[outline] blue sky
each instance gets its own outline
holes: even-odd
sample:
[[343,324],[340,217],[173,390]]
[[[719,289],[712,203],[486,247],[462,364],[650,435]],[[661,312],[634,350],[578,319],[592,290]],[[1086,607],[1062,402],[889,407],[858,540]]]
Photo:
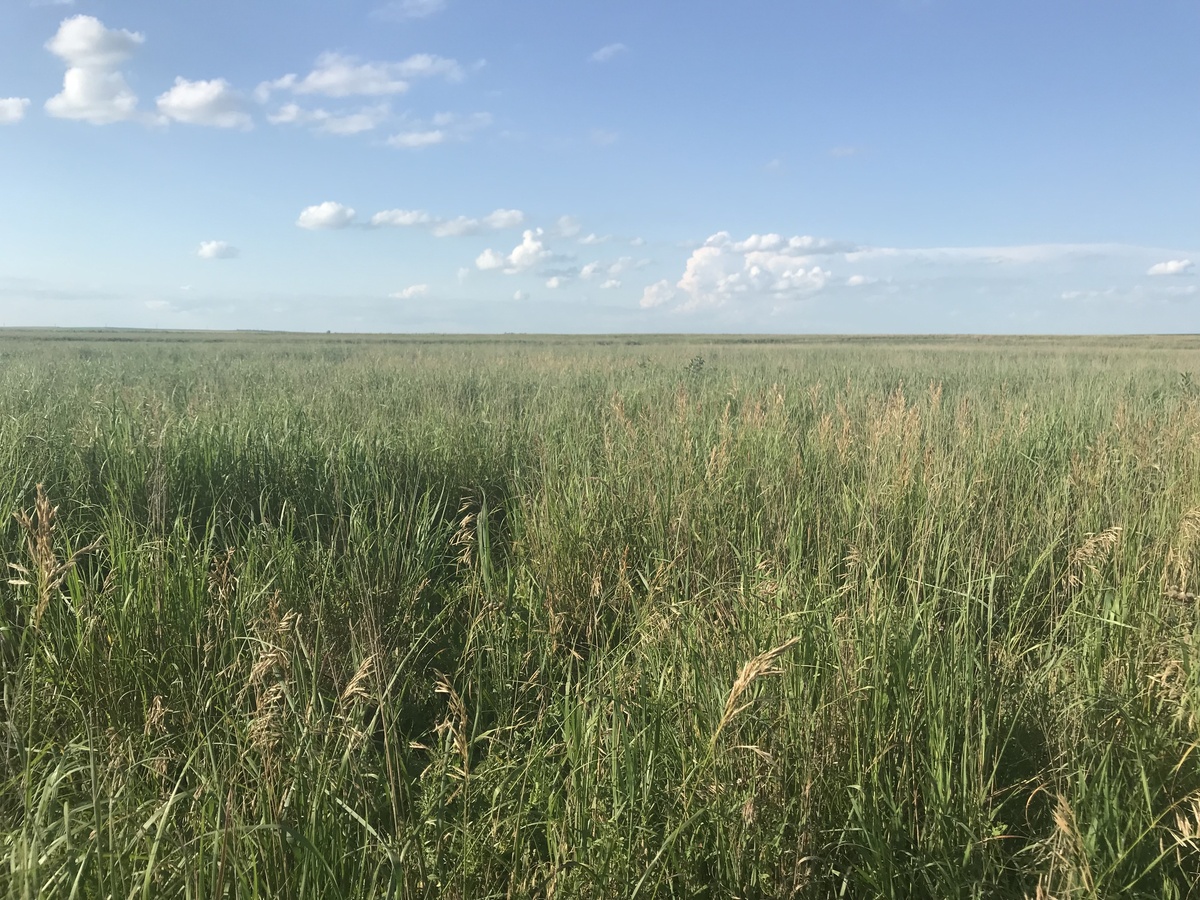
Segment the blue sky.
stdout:
[[783,3],[574,0],[568,3],[462,0],[211,0],[206,4],[3,0],[0,23],[0,324],[372,331],[1200,332],[1200,0],[1020,0],[991,4],[950,0],[813,0]]

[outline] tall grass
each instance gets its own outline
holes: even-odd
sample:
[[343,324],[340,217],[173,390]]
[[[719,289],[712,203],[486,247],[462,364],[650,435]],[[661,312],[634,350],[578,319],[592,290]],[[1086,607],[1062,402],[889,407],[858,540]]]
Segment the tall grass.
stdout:
[[11,580],[0,588],[0,897],[1187,897],[1200,880],[1200,439],[1200,342],[1069,340],[752,341],[703,339],[471,340],[79,335],[0,336],[0,549]]

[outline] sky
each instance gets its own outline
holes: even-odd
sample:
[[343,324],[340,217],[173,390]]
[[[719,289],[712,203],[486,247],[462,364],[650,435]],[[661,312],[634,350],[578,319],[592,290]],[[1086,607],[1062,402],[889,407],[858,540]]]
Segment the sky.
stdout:
[[505,0],[210,0],[204,4],[105,0],[0,0],[0,326],[86,326],[380,332],[1115,333],[1200,332],[1200,0],[738,0]]

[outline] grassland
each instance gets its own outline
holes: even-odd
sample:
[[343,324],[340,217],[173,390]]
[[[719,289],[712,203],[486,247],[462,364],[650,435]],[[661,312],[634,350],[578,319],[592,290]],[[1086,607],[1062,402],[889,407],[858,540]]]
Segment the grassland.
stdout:
[[112,898],[1182,897],[1197,894],[1200,858],[1200,578],[1200,339],[397,339],[318,336],[7,332],[0,334],[0,550],[12,581],[0,587],[0,898]]

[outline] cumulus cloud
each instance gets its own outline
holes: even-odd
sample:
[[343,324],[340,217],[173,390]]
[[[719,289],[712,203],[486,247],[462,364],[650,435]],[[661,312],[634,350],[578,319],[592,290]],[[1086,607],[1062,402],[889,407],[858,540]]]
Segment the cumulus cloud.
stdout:
[[1161,262],[1151,266],[1146,273],[1151,276],[1167,276],[1184,275],[1189,274],[1193,271],[1194,265],[1192,261],[1188,259],[1183,259],[1179,260],[1172,260]]
[[514,293],[513,298],[514,301],[521,302],[529,299],[530,295],[526,291],[519,290]]
[[157,106],[159,113],[169,119],[183,123],[223,128],[249,129],[253,127],[252,119],[245,109],[243,99],[224,78],[205,81],[190,81],[178,76],[172,88],[157,98]]
[[489,271],[503,268],[507,263],[507,258],[499,252],[489,248],[483,251],[476,259],[476,264],[477,268],[483,271]]
[[305,109],[295,103],[286,103],[276,113],[268,115],[267,119],[271,124],[286,125],[290,124],[311,126],[317,132],[341,136],[353,135],[373,130],[385,122],[390,117],[390,107],[385,103],[362,108],[351,112],[331,112],[323,108]]
[[753,235],[742,241],[734,240],[728,232],[721,232],[711,236],[703,245],[693,251],[679,280],[673,285],[668,281],[661,281],[645,289],[640,305],[649,308],[677,301],[676,310],[687,310],[724,305],[739,299],[769,298],[775,300],[800,299],[822,290],[831,279],[831,272],[818,265],[815,257],[826,255],[832,243],[805,236],[786,238],[776,234]]
[[515,248],[509,256],[510,267],[512,271],[522,271],[530,268],[550,256],[550,252],[545,247],[540,238],[542,233],[541,229],[527,230],[523,233],[522,243]]
[[78,15],[63,21],[54,37],[45,46],[49,51],[59,57],[70,66],[94,69],[111,69],[128,59],[145,40],[144,35],[121,29],[109,29],[94,16]]
[[392,299],[405,300],[411,300],[423,296],[428,293],[430,287],[426,284],[414,284],[390,295]]
[[240,254],[239,249],[224,241],[214,240],[212,241],[205,241],[200,244],[197,253],[200,258],[210,260],[219,260],[237,258]]
[[30,105],[29,99],[23,98],[0,98],[0,125],[14,124],[20,122],[24,117],[26,108]]
[[566,279],[562,276],[553,276],[545,282],[547,288],[552,289],[558,289],[566,283]]
[[526,271],[551,256],[541,239],[543,233],[541,229],[524,231],[522,241],[511,253],[506,256],[490,248],[479,255],[476,260],[476,267],[483,271],[501,269],[507,274],[515,274]]
[[80,15],[63,20],[55,36],[44,46],[52,53],[68,64],[62,91],[44,103],[47,113],[54,117],[84,121],[99,125],[129,120],[135,117],[138,100],[118,68],[145,40],[142,34],[120,29],[109,29],[94,16]]
[[675,299],[677,292],[669,280],[663,279],[645,288],[640,303],[641,308],[654,308],[666,305]]
[[607,235],[601,236],[594,233],[591,233],[579,239],[580,245],[591,246],[606,243],[611,240],[611,235]]
[[622,281],[615,279],[609,279],[600,284],[600,288],[606,290],[620,288],[622,285]]
[[376,11],[376,15],[381,17],[400,20],[426,18],[442,11],[447,5],[446,0],[393,0]]
[[490,114],[482,113],[463,115],[452,113],[439,113],[428,122],[409,122],[405,130],[390,137],[387,141],[389,146],[404,149],[417,149],[453,141],[458,142],[469,140],[475,133],[491,124],[492,118]]
[[332,201],[328,201],[305,208],[301,213],[296,222],[296,226],[310,230],[335,229],[344,228],[353,222],[356,214],[354,209],[347,207],[340,203]]
[[877,280],[872,277],[859,274],[855,274],[846,279],[846,285],[849,287],[858,287],[867,285],[875,282]]
[[591,56],[591,61],[601,63],[607,62],[620,55],[628,51],[629,48],[623,43],[613,43],[604,46],[595,51]]
[[463,69],[455,60],[431,54],[416,54],[398,62],[363,62],[356,57],[327,51],[319,56],[313,69],[304,78],[292,73],[271,81],[261,83],[256,90],[256,97],[263,103],[276,91],[286,91],[303,95],[320,95],[338,98],[354,96],[383,96],[399,94],[409,90],[412,80],[440,76],[452,81],[458,81],[465,77]]

